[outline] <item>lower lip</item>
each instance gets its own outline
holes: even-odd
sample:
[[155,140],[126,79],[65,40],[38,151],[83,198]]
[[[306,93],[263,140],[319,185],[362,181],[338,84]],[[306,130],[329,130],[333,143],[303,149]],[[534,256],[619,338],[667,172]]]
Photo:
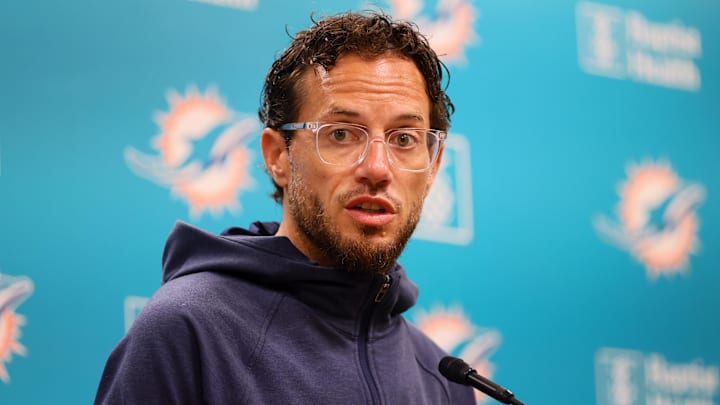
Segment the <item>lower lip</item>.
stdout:
[[352,219],[356,222],[362,225],[370,226],[374,226],[378,227],[386,225],[392,221],[394,217],[394,214],[385,212],[372,212],[355,209],[348,209],[346,210]]

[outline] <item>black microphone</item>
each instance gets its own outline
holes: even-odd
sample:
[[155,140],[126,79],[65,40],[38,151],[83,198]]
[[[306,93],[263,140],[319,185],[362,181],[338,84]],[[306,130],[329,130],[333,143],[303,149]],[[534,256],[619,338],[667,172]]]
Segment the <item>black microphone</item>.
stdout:
[[471,386],[479,390],[500,402],[513,405],[526,405],[517,399],[511,391],[499,385],[480,375],[465,362],[461,359],[449,356],[445,356],[439,363],[439,370],[441,374],[449,380],[461,384]]

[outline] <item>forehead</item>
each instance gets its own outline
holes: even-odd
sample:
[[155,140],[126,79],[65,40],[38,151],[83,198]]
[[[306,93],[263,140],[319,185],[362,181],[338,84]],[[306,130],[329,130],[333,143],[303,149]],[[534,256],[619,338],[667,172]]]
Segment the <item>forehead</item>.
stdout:
[[376,119],[378,115],[390,117],[397,116],[416,116],[426,124],[429,119],[430,104],[426,89],[425,80],[413,61],[395,54],[386,54],[370,58],[352,54],[341,56],[333,67],[327,70],[321,67],[306,72],[301,85],[303,102],[300,106],[300,118],[309,120],[322,119],[339,112]]

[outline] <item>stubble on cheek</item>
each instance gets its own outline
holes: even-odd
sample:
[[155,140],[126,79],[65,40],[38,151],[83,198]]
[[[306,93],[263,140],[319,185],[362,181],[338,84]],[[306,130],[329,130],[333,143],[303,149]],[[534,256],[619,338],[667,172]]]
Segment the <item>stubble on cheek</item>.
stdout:
[[[342,229],[338,223],[326,215],[327,211],[317,191],[308,186],[302,177],[301,168],[291,160],[291,173],[287,192],[288,196],[286,203],[290,204],[289,211],[298,227],[298,231],[313,245],[324,260],[332,263],[342,270],[353,272],[385,273],[392,267],[402,252],[418,223],[423,201],[422,196],[403,209],[397,201],[393,202],[399,210],[408,209],[408,217],[399,226],[393,238],[388,242],[384,240],[377,241],[363,240],[363,237],[370,238],[389,231],[381,228],[373,227],[362,227],[354,229]],[[338,197],[338,202],[341,206],[343,199],[351,198],[359,192],[365,192],[364,188],[359,191],[355,190]],[[361,238],[347,236],[360,230]]]

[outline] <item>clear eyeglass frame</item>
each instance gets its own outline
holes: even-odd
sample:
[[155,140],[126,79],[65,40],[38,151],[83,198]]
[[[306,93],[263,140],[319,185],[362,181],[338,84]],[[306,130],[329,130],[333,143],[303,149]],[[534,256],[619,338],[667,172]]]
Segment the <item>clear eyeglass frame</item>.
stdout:
[[[431,168],[437,159],[442,143],[447,139],[447,133],[443,130],[420,128],[397,128],[385,130],[385,137],[382,141],[378,140],[371,140],[367,127],[357,124],[338,122],[295,122],[281,125],[279,130],[288,131],[310,130],[314,133],[316,152],[321,161],[326,164],[335,166],[348,167],[362,163],[367,155],[371,141],[384,143],[387,158],[390,164],[397,169],[410,172],[424,172]],[[321,135],[331,135],[335,130],[342,131],[349,131],[356,139],[341,146],[339,142],[324,144]],[[400,144],[395,145],[399,139],[408,140],[415,142],[413,148]],[[423,143],[426,148],[426,158],[423,157]],[[341,154],[343,146],[348,153]],[[333,157],[333,153],[341,157]],[[333,130],[328,134],[327,129]],[[353,160],[352,155],[358,156]]]

